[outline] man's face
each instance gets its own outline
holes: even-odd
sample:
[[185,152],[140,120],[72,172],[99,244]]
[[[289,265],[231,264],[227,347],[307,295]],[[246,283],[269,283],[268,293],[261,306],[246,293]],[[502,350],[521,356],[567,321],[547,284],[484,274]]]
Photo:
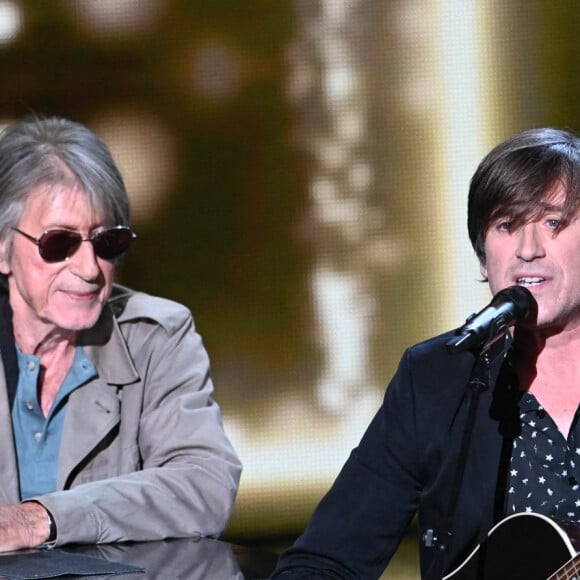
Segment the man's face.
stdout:
[[[77,251],[67,260],[49,264],[40,257],[37,244],[15,231],[11,256],[0,259],[0,271],[8,276],[10,298],[15,320],[26,325],[26,330],[40,337],[53,330],[77,331],[91,327],[95,324],[110,293],[114,275],[114,263],[96,257],[91,243],[83,241]],[[37,238],[49,229],[62,228],[80,232],[85,238],[111,224],[104,224],[101,217],[92,210],[84,194],[77,189],[71,189],[63,186],[47,192],[44,188],[33,192],[29,199],[23,216],[17,228]]]
[[561,184],[550,198],[551,209],[536,220],[526,224],[519,229],[509,229],[509,216],[499,219],[492,223],[485,237],[485,263],[481,263],[481,272],[488,280],[493,294],[506,287],[516,285],[523,285],[532,292],[538,304],[538,314],[537,323],[540,328],[552,328],[557,331],[574,328],[580,325],[580,220],[577,216],[566,227],[560,228],[560,222],[562,215],[561,206],[566,192]]

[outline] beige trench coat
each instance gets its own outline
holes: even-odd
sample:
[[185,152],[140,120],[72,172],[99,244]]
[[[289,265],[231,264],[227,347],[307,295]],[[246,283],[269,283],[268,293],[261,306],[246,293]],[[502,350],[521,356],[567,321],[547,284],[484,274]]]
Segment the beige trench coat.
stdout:
[[[99,376],[72,393],[68,403],[59,459],[57,491],[35,498],[53,514],[58,530],[57,545],[73,542],[102,543],[132,540],[142,541],[174,537],[217,536],[223,531],[231,514],[241,471],[241,464],[222,428],[220,410],[212,398],[213,386],[210,374],[208,357],[189,311],[178,303],[115,286],[110,300],[96,326],[81,337],[83,349],[96,367]],[[0,376],[0,503],[18,503],[19,491],[16,458],[3,367]]]

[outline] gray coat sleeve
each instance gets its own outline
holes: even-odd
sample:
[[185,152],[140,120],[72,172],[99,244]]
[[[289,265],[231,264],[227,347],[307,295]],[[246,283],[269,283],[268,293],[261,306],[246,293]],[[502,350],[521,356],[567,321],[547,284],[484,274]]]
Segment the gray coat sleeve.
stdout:
[[[133,540],[143,541],[175,537],[216,536],[223,531],[231,514],[241,472],[241,464],[222,427],[220,409],[212,397],[213,387],[209,369],[209,360],[191,316],[185,308],[167,301],[158,301],[154,320],[144,315],[120,317],[120,325],[127,350],[125,354],[107,352],[111,344],[99,349],[95,357],[99,379],[75,391],[69,402],[59,462],[59,491],[35,498],[53,514],[58,530],[57,545],[68,543],[102,543]],[[114,381],[124,374],[124,358],[131,359],[137,379],[121,386]]]

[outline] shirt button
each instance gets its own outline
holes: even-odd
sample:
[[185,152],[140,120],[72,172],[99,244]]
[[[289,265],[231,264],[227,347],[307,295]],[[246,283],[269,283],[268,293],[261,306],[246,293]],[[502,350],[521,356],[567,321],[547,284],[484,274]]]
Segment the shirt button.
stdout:
[[27,363],[27,369],[30,371],[34,371],[36,367],[35,362],[31,360],[30,359]]
[[42,434],[41,432],[37,432],[34,434],[34,438],[37,443],[41,441],[42,439]]
[[578,483],[575,477],[571,476],[569,477],[568,478],[568,482],[570,486],[574,486]]
[[539,410],[536,412],[536,416],[541,419],[544,419],[546,416],[546,411],[544,410]]
[[26,402],[25,400],[25,405],[28,410],[33,410],[34,406],[34,403],[32,401],[28,400]]

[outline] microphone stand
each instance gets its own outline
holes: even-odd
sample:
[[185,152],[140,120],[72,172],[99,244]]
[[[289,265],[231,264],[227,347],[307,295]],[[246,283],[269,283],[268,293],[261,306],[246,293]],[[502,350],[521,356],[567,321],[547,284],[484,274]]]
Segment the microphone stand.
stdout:
[[[491,364],[490,349],[498,340],[503,339],[505,344],[500,350],[500,354],[504,354],[511,343],[511,335],[506,328],[505,333],[481,347],[473,366],[467,386],[468,402],[467,416],[461,441],[459,453],[451,489],[450,501],[447,510],[447,514],[443,517],[444,524],[438,535],[432,530],[427,530],[423,536],[424,544],[437,550],[437,554],[427,578],[431,580],[441,580],[446,569],[447,559],[453,537],[453,522],[462,485],[478,407],[480,400],[481,394],[490,388],[490,368]],[[458,352],[450,348],[449,352],[453,353]]]

